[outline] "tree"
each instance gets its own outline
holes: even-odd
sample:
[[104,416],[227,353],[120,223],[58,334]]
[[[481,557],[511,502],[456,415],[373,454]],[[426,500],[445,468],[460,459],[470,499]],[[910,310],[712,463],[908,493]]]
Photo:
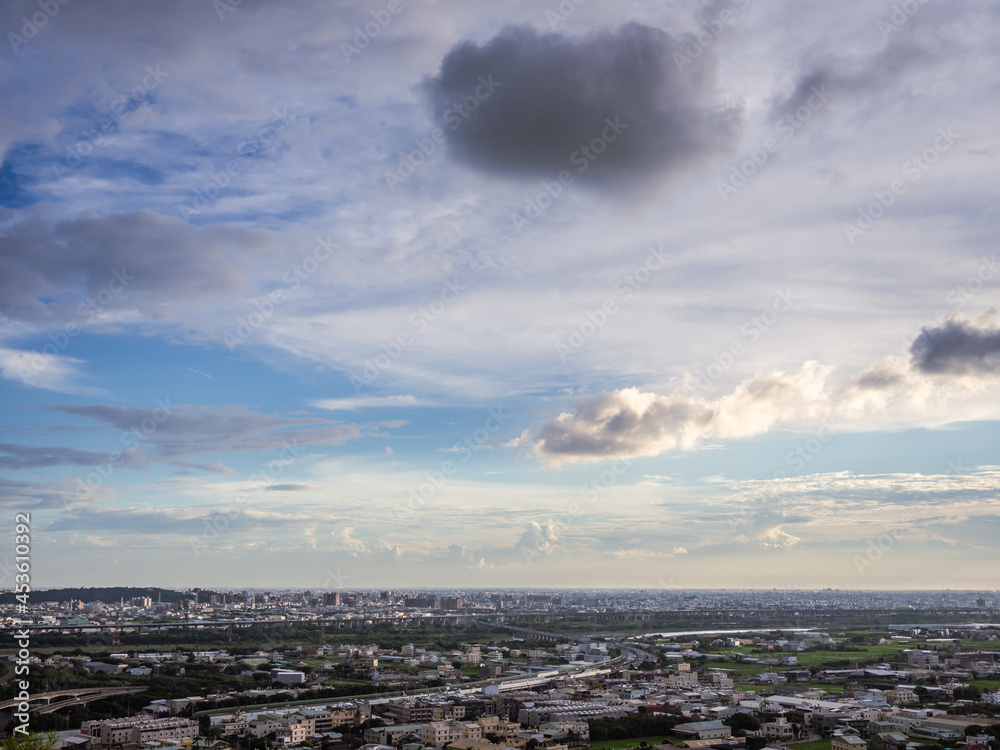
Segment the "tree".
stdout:
[[38,733],[32,732],[25,735],[20,735],[14,734],[4,739],[0,745],[1,750],[50,750],[58,739],[58,735],[54,732],[44,733]]
[[732,729],[732,734],[737,737],[745,737],[747,731],[756,731],[760,729],[760,721],[748,713],[735,713],[723,722]]

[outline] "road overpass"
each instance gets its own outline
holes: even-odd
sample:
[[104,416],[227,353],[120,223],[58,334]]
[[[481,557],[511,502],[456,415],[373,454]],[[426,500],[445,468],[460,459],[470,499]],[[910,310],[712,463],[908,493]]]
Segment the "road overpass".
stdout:
[[[30,695],[29,704],[36,704],[40,701],[44,701],[45,705],[33,705],[31,710],[39,714],[50,713],[63,707],[74,705],[81,705],[112,696],[142,692],[146,690],[146,686],[128,687],[80,688],[48,692]],[[21,702],[16,698],[0,702],[0,710],[16,707]],[[65,700],[54,700],[62,697]]]

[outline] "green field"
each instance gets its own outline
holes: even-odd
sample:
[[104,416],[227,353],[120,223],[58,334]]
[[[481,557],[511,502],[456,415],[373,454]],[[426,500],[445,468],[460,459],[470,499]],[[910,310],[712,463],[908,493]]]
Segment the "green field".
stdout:
[[797,750],[830,750],[831,746],[831,739],[827,738],[826,739],[796,743],[784,743]]
[[832,693],[842,693],[845,685],[834,683],[793,682],[795,683],[789,683],[790,686],[804,690],[820,690]]
[[661,736],[641,737],[617,740],[609,740],[591,743],[590,746],[591,750],[622,750],[626,748],[634,747],[638,748],[641,742],[645,741],[650,746],[658,744],[666,744],[670,742],[669,738]]
[[972,680],[969,684],[974,687],[979,688],[987,692],[995,692],[1000,689],[1000,678],[995,678],[991,679],[984,679]]

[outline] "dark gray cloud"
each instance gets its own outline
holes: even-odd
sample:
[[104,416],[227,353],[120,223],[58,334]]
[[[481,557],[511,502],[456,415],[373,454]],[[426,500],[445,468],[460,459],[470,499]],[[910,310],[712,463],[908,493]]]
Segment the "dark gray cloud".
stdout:
[[911,362],[914,369],[927,374],[978,375],[985,374],[1000,374],[1000,328],[985,322],[979,325],[956,315],[939,327],[926,327],[911,345]]
[[[669,173],[730,145],[739,127],[739,110],[722,108],[715,103],[715,68],[713,55],[707,50],[695,58],[686,57],[684,49],[691,39],[635,22],[613,30],[603,30],[580,39],[557,33],[541,33],[525,26],[507,26],[486,43],[461,42],[447,53],[436,76],[424,83],[434,116],[444,130],[451,154],[467,163],[493,172],[551,177],[562,170],[619,184]],[[596,140],[610,137],[593,161],[579,150]],[[608,122],[619,122],[624,130],[609,129]]]
[[[0,444],[0,468],[11,469],[21,469],[65,465],[97,465],[107,463],[112,460],[110,455],[65,447],[40,447],[11,444]],[[130,451],[122,454],[115,462],[117,465],[127,468],[146,469],[148,464],[146,455],[137,451]]]

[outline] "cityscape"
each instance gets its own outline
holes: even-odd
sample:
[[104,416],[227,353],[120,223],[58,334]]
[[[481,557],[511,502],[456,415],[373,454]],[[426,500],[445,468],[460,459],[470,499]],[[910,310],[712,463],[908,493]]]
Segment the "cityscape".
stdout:
[[[27,721],[56,748],[172,750],[302,747],[330,750],[505,749],[666,748],[849,750],[920,750],[952,747],[987,750],[1000,732],[1000,595],[994,592],[574,590],[331,591],[83,588],[32,592],[29,606],[6,593],[2,607],[9,699],[0,703],[5,723]],[[29,675],[33,692],[16,693],[19,675]]]
[[0,4],[0,750],[1000,750],[1000,1],[979,0],[3,0]]

